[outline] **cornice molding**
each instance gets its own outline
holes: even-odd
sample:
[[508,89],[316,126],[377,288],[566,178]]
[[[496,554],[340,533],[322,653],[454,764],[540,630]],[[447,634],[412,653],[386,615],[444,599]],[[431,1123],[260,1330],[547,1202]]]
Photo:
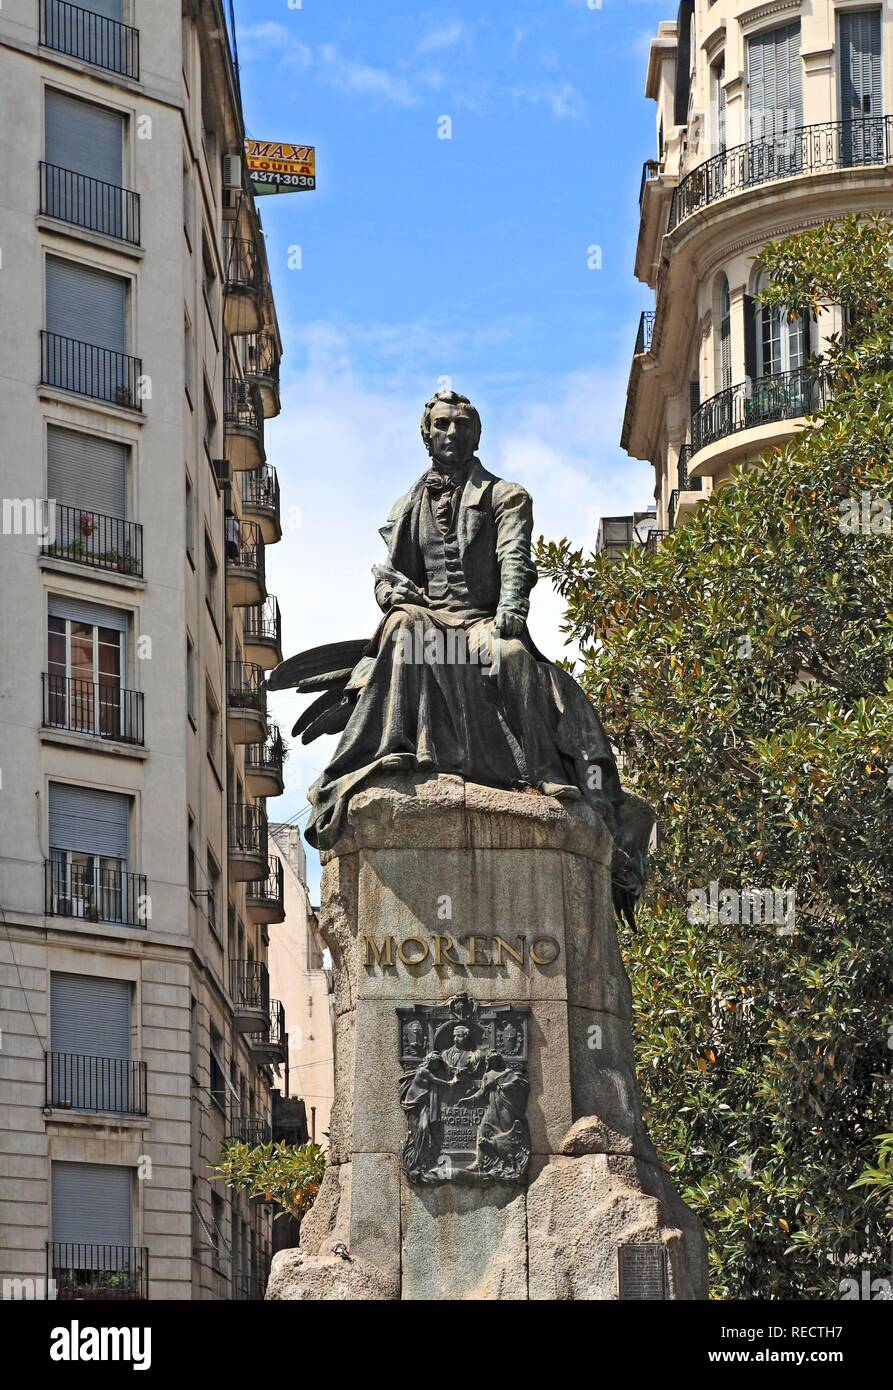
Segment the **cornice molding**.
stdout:
[[769,2],[756,5],[751,9],[739,14],[738,18],[743,31],[761,23],[777,14],[793,10],[800,11],[801,5],[799,0],[769,0]]

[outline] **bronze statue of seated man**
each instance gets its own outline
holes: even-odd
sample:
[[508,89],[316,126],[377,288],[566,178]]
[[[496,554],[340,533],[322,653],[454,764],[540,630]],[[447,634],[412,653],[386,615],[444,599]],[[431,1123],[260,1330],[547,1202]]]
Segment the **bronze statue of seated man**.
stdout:
[[567,800],[585,798],[604,818],[617,839],[631,899],[619,905],[628,917],[641,889],[651,821],[621,789],[613,753],[592,704],[571,676],[536,650],[527,628],[530,594],[538,578],[532,555],[532,498],[520,485],[494,477],[477,458],[482,422],[470,400],[452,391],[440,391],[425,405],[421,427],[431,466],[393,508],[381,533],[388,547],[387,563],[374,567],[375,597],[385,616],[370,641],[336,643],[289,659],[272,674],[269,688],[324,692],[294,726],[305,743],[324,733],[342,733],[334,758],[310,792],[311,816],[306,833],[309,843],[325,850],[338,838],[349,796],[376,772],[452,773],[485,785],[533,791]]

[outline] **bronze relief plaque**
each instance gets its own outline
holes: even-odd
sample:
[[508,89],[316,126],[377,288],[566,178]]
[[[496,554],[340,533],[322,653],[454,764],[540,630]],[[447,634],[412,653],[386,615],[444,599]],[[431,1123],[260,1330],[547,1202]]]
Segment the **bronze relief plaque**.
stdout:
[[525,1178],[530,1158],[530,1138],[526,1115],[529,1087],[527,1066],[529,1009],[524,1005],[480,1003],[463,992],[444,1004],[397,1007],[401,1067],[400,1099],[409,1130],[401,1148],[401,1165],[409,1181],[427,1183],[450,1181],[469,1183],[520,1182]]

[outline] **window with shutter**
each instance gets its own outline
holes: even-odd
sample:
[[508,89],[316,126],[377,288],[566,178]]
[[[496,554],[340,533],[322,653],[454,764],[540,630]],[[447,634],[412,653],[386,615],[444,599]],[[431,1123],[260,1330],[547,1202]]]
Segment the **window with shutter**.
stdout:
[[46,214],[119,239],[134,240],[135,228],[131,226],[128,197],[123,188],[124,117],[110,109],[48,89],[45,98],[45,166],[42,172],[42,211]]
[[54,1161],[52,1165],[52,1237],[54,1242],[93,1245],[109,1245],[129,1247],[132,1241],[132,1211],[133,1169],[120,1166]]
[[48,653],[46,718],[49,726],[116,740],[129,733],[122,715],[122,691],[125,685],[127,616],[123,611],[51,594],[48,603]]
[[132,985],[126,981],[53,972],[51,976],[51,1104],[93,1111],[129,1112],[131,1099],[131,1017]]
[[875,9],[840,13],[838,20],[838,48],[840,88],[840,116],[845,124],[842,131],[842,159],[845,165],[886,162],[881,43],[882,39],[881,10]]
[[99,921],[122,921],[128,906],[125,879],[129,854],[130,797],[90,787],[51,782],[49,789],[49,842],[51,862],[52,910],[56,915],[74,916]]
[[50,424],[47,431],[47,480],[48,496],[64,506],[77,507],[119,519],[127,519],[127,493],[128,449],[117,441],[64,429]]
[[124,278],[71,261],[51,256],[46,261],[46,291],[47,331],[117,352],[124,353],[127,347],[126,319],[127,297],[127,282]]
[[750,37],[747,42],[747,86],[749,138],[755,145],[748,153],[748,182],[757,183],[795,172],[802,162],[800,137],[795,134],[803,125],[803,87],[800,26],[799,22]]

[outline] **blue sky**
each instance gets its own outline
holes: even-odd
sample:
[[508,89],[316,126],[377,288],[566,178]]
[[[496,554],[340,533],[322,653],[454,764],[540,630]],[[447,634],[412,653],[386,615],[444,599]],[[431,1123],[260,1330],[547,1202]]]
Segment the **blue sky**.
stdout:
[[[484,419],[481,458],[492,471],[525,484],[534,495],[537,531],[591,546],[599,517],[649,504],[653,486],[650,469],[625,457],[618,442],[638,312],[649,305],[649,292],[632,277],[641,161],[654,154],[654,107],[643,96],[648,39],[677,6],[648,0],[547,0],[482,0],[433,5],[377,0],[236,0],[244,108],[250,135],[317,146],[318,191],[261,200],[261,207],[285,350],[283,414],[268,426],[268,456],[279,472],[286,523],[284,540],[268,557],[268,582],[282,604],[287,654],[318,642],[371,634],[377,619],[369,570],[384,552],[377,532],[393,502],[426,467],[417,425],[422,405],[444,377],[475,401]],[[292,750],[286,795],[269,806],[271,818],[297,816],[333,742]],[[543,584],[534,594],[530,627],[540,647],[561,656],[560,605]],[[274,706],[287,735],[300,705],[288,695]],[[451,139],[437,138],[446,117],[451,121]]]

